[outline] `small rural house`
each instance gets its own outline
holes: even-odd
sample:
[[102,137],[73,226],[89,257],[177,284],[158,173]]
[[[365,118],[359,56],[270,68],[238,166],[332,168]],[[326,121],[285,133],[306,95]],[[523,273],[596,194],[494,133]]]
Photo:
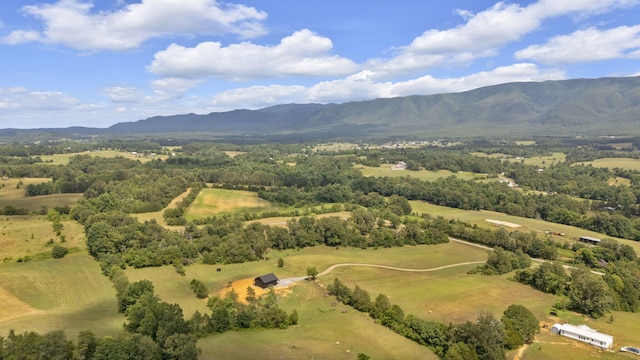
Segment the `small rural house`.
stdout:
[[271,273],[269,274],[263,275],[258,277],[254,279],[254,285],[264,289],[270,287],[268,286],[273,286],[277,285],[278,281],[278,279],[275,274]]
[[557,334],[577,340],[603,349],[607,349],[613,344],[613,336],[601,333],[584,325],[579,325],[577,326],[569,324],[554,324],[551,329],[551,333]]

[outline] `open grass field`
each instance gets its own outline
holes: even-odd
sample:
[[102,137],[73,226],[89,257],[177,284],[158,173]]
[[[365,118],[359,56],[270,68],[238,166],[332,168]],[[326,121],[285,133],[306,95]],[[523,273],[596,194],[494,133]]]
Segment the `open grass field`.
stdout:
[[38,184],[51,181],[49,178],[11,178],[6,180],[0,180],[0,208],[10,205],[16,208],[23,208],[32,211],[39,211],[44,206],[50,209],[56,206],[74,205],[83,194],[56,194],[40,196],[26,197],[25,192],[26,186],[33,184]]
[[594,167],[603,168],[607,168],[611,169],[616,168],[626,169],[627,170],[640,171],[640,159],[626,158],[604,158],[598,159],[588,162],[584,162],[573,164],[576,165],[590,165]]
[[[571,242],[575,241],[581,236],[589,236],[599,238],[609,237],[607,235],[594,232],[571,226],[553,223],[540,220],[513,216],[501,213],[483,210],[479,211],[457,209],[435,205],[420,201],[410,201],[414,212],[419,214],[424,213],[428,213],[434,216],[440,215],[446,218],[452,219],[456,219],[483,227],[490,228],[495,228],[495,225],[486,221],[487,218],[522,225],[516,230],[526,232],[534,231],[542,233],[546,231],[562,233],[566,236],[549,235],[556,241],[563,242]],[[640,242],[630,240],[615,238],[619,242],[630,245],[640,254]]]
[[395,165],[384,164],[379,167],[372,167],[361,165],[355,165],[361,171],[364,176],[383,177],[409,177],[427,181],[431,181],[451,176],[455,176],[461,179],[468,180],[472,180],[478,178],[482,178],[486,177],[486,174],[477,174],[469,172],[460,171],[455,173],[447,170],[432,171],[424,170],[417,171],[405,170],[394,170],[390,169]]
[[51,155],[43,155],[39,157],[46,162],[53,165],[68,164],[70,158],[76,155],[91,155],[89,156],[108,158],[121,157],[133,160],[138,160],[144,163],[156,159],[165,159],[169,156],[160,154],[152,156],[151,155],[135,154],[128,152],[113,150],[101,150],[97,151],[90,151],[78,153],[55,154]]
[[[541,156],[525,158],[519,159],[521,158],[507,157],[505,160],[513,162],[523,162],[527,165],[534,165],[539,167],[543,167],[548,166],[566,161],[566,154],[557,152],[552,154],[548,156]],[[484,156],[494,158],[503,158],[505,154],[498,153],[492,154],[488,154],[481,152],[475,152],[471,155],[478,156]]]
[[141,222],[147,221],[154,220],[159,224],[163,225],[165,228],[177,230],[179,229],[183,229],[183,226],[168,226],[165,221],[163,215],[165,210],[168,209],[176,208],[178,203],[184,199],[190,192],[192,188],[188,188],[186,191],[175,198],[163,209],[161,211],[141,213],[132,214],[132,216],[136,218]]
[[11,328],[17,332],[34,331],[41,333],[58,329],[64,329],[70,338],[75,338],[78,332],[87,329],[91,330],[99,336],[116,335],[122,331],[123,316],[117,313],[115,291],[108,279],[101,274],[98,264],[87,253],[76,253],[63,258],[21,263],[0,263],[0,328],[0,335],[5,336]]
[[[640,314],[621,312],[613,312],[614,322],[610,324],[608,315],[596,320],[573,313],[560,311],[558,315],[562,318],[551,317],[545,322],[549,328],[542,329],[541,334],[536,337],[536,341],[523,352],[522,360],[564,359],[577,360],[589,358],[606,359],[635,359],[639,356],[618,351],[623,346],[640,346],[638,335],[639,331]],[[564,321],[577,325],[584,324],[601,332],[614,336],[614,344],[609,351],[599,350],[586,344],[564,337],[550,333],[550,327],[555,323]]]
[[447,324],[475,320],[481,310],[491,311],[499,317],[508,306],[515,303],[523,305],[532,311],[539,318],[543,318],[555,300],[555,296],[540,292],[528,286],[507,279],[511,274],[500,276],[469,275],[465,273],[478,265],[468,265],[431,272],[421,273],[408,273],[385,269],[357,267],[349,268],[339,268],[320,280],[327,286],[336,277],[352,289],[356,284],[369,292],[372,299],[381,293],[389,296],[391,302],[400,305],[404,311],[422,318]]
[[[274,226],[286,226],[287,222],[293,218],[300,218],[298,217],[269,217],[265,218],[251,221],[249,222],[258,222],[265,225]],[[342,219],[349,219],[353,214],[349,211],[341,211],[339,212],[335,212],[312,215],[316,218],[320,218],[336,216]]]
[[324,290],[314,283],[302,282],[295,287],[292,293],[280,300],[280,306],[288,312],[295,308],[299,315],[299,325],[290,327],[285,330],[269,330],[238,332],[228,332],[223,334],[209,336],[200,340],[197,345],[203,350],[200,359],[245,359],[256,358],[256,354],[265,359],[355,359],[359,353],[364,353],[375,359],[419,359],[434,360],[438,357],[428,349],[398,335],[380,325],[376,324],[366,315],[343,305],[331,306],[334,297],[323,297]]
[[10,178],[6,179],[0,179],[0,201],[13,200],[19,198],[25,197],[25,189],[27,185],[34,184],[38,184],[51,181],[51,178]]
[[224,151],[224,153],[228,156],[232,158],[236,157],[236,156],[245,154],[248,152],[238,151]]
[[65,242],[62,243],[53,230],[51,222],[46,219],[46,216],[36,215],[21,215],[19,216],[0,216],[0,260],[6,262],[15,261],[19,258],[27,256],[34,257],[38,257],[38,254],[43,254],[45,258],[50,256],[52,244],[46,245],[50,239],[54,239],[55,244],[60,244],[69,248],[85,249],[86,247],[83,226],[74,221],[62,221],[64,228],[61,233],[65,235]]
[[269,202],[259,198],[256,192],[235,190],[219,189],[203,189],[196,198],[189,209],[185,217],[189,220],[196,218],[211,216],[227,213],[244,212],[260,212],[274,209],[274,206]]

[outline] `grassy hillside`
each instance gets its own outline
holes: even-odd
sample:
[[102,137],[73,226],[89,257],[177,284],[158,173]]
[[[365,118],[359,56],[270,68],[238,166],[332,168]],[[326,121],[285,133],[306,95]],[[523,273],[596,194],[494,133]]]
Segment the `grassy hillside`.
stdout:
[[117,313],[115,291],[108,279],[101,274],[98,264],[88,255],[79,253],[70,255],[62,259],[54,259],[21,263],[4,263],[0,265],[0,305],[0,334],[6,334],[11,329],[21,332],[29,330],[42,333],[63,328],[71,338],[75,337],[79,331],[88,329],[100,336],[115,335],[122,331],[123,316]]

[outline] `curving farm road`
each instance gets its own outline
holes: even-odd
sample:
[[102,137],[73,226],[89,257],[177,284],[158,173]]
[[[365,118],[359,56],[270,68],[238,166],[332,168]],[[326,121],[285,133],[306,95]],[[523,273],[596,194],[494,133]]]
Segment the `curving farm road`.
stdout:
[[380,268],[399,271],[410,272],[428,272],[440,270],[453,267],[468,265],[485,263],[487,261],[472,261],[470,262],[466,262],[446,265],[432,268],[424,269],[416,269],[404,268],[382,265],[371,264],[353,263],[347,263],[335,264],[329,267],[316,276],[322,276],[328,274],[335,269],[339,267],[351,266],[370,267]]

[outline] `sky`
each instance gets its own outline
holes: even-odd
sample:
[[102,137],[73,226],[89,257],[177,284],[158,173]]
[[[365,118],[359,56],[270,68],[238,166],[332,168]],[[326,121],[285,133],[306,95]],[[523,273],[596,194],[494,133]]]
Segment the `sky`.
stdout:
[[403,96],[458,92],[501,83],[586,78],[640,76],[640,0],[549,0],[501,2],[481,0],[369,0],[365,2],[338,0],[240,0],[227,2],[210,0],[0,0],[0,128],[28,128],[80,126],[104,128],[116,123],[135,121],[158,115],[201,114],[239,109],[255,109],[287,103],[337,103]]

